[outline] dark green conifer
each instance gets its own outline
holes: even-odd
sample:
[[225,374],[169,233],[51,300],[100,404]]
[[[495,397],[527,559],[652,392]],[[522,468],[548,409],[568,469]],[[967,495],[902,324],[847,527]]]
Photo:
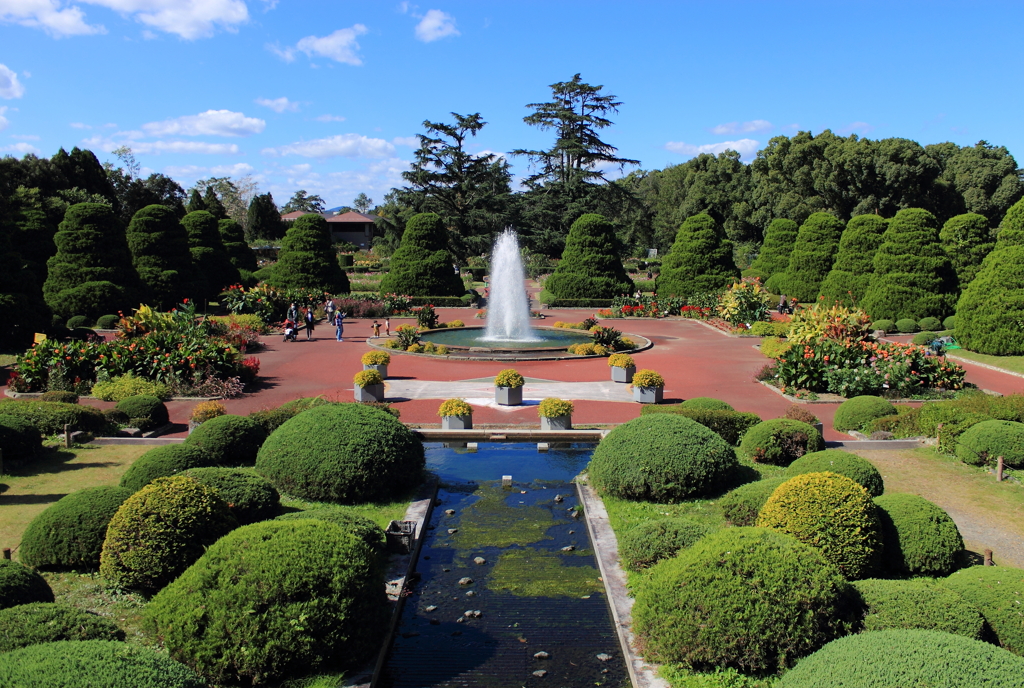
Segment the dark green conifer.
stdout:
[[832,267],[844,227],[844,223],[829,213],[817,212],[810,215],[800,227],[784,278],[779,278],[775,287],[783,294],[802,303],[814,302],[819,295],[821,284]]
[[866,293],[873,270],[873,259],[882,241],[882,237],[887,227],[887,221],[878,215],[867,214],[853,217],[842,234],[835,263],[822,284],[821,295],[828,306],[835,303],[849,307],[856,306]]
[[255,195],[248,207],[246,225],[246,240],[272,240],[281,238],[286,230],[271,193]]
[[776,218],[769,224],[764,234],[764,240],[757,257],[743,276],[760,277],[763,283],[767,285],[768,281],[774,276],[785,272],[788,266],[789,260],[800,226],[793,220],[782,218]]
[[208,210],[203,198],[197,189],[193,188],[191,192],[189,200],[186,206],[186,212],[190,213],[199,211]]
[[[421,213],[410,218],[402,235],[400,247],[392,256],[390,270],[380,282],[381,294],[394,293],[416,296],[460,296],[465,293],[465,287],[460,277],[454,271],[455,260],[447,248],[446,229],[436,213]],[[297,222],[310,216],[302,216]]]
[[218,221],[218,229],[224,246],[233,265],[240,271],[256,272],[257,267],[257,259],[255,254],[245,241],[243,228],[233,219],[225,218]]
[[984,259],[995,245],[989,226],[989,221],[985,216],[974,213],[967,213],[950,218],[943,226],[939,235],[943,247],[951,262],[956,273],[960,289],[964,289],[974,279]]
[[619,254],[619,244],[612,225],[602,214],[584,214],[574,222],[566,239],[564,251],[555,271],[545,282],[541,300],[547,303],[557,299],[608,299],[633,291],[633,283],[626,272]]
[[198,299],[205,302],[216,298],[225,287],[238,283],[240,276],[237,269],[232,264],[221,239],[216,218],[207,211],[196,211],[186,215],[181,221],[187,232],[190,251],[197,278],[199,288]]
[[688,218],[681,224],[670,252],[664,259],[656,284],[658,294],[664,296],[687,296],[723,290],[739,279],[740,273],[733,260],[733,243],[725,238],[724,232],[710,215],[703,213]]
[[133,262],[141,283],[141,296],[144,303],[159,309],[169,309],[180,303],[186,298],[197,298],[198,292],[189,244],[188,234],[172,209],[163,205],[155,204],[144,207],[135,213],[126,231],[126,238]]
[[350,289],[347,276],[341,268],[332,246],[330,231],[325,219],[320,214],[308,214],[299,218],[291,225],[282,241],[278,259],[268,283],[279,288],[294,289],[323,290],[334,295],[348,293]]
[[208,186],[203,197],[203,201],[206,210],[215,216],[218,220],[227,219],[228,215],[225,207],[214,190],[213,186]]
[[17,252],[12,249],[11,235],[18,230],[15,225],[3,222],[0,226],[0,350],[22,349],[31,345],[33,334],[44,330],[50,319],[50,313],[42,298],[41,285],[34,273],[25,268],[25,262]]

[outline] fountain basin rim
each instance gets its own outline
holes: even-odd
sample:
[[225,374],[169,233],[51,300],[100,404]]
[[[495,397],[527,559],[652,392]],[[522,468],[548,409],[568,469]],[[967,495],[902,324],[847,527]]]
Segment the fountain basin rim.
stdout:
[[[567,345],[553,346],[538,341],[538,346],[512,347],[503,347],[501,341],[487,342],[482,341],[475,345],[445,344],[451,351],[467,352],[471,351],[482,353],[490,352],[499,353],[509,353],[559,352],[566,353]],[[578,333],[580,341],[575,343],[585,343],[589,336],[586,331],[567,328],[559,328],[548,326],[533,326],[532,329],[556,332],[561,334],[570,333]],[[421,335],[459,331],[485,331],[486,327],[463,327],[461,328],[439,328],[422,331]],[[425,341],[429,341],[429,337],[424,337]]]
[[[596,355],[578,355],[568,353],[565,348],[549,349],[542,351],[534,349],[519,349],[500,351],[491,349],[487,352],[464,349],[451,351],[448,355],[410,352],[386,347],[372,339],[367,338],[366,343],[369,347],[387,352],[390,354],[424,358],[445,361],[494,361],[517,362],[567,360],[588,360],[596,358],[607,358]],[[616,353],[634,354],[653,348],[654,344],[649,338],[633,333],[624,332],[623,336],[630,338],[637,344],[634,348]],[[450,328],[438,328],[442,331]],[[563,328],[549,328],[561,330]]]

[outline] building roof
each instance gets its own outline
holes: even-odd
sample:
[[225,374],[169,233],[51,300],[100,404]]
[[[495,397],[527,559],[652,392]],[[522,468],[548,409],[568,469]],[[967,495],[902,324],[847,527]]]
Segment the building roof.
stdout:
[[358,223],[362,224],[374,222],[375,216],[360,213],[354,211],[350,211],[342,214],[332,216],[326,219],[330,223]]
[[281,216],[281,219],[285,221],[292,221],[297,219],[302,216],[309,214],[316,214],[305,211],[292,211]]

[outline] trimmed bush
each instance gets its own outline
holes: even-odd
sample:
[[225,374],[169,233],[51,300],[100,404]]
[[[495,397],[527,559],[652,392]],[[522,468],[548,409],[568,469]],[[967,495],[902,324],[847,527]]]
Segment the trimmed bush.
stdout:
[[789,534],[816,548],[849,579],[864,578],[878,568],[882,545],[875,505],[865,488],[848,477],[829,472],[804,474],[789,479],[775,490],[761,510],[757,520],[757,525]]
[[19,552],[20,560],[25,564],[37,568],[94,570],[99,568],[100,555],[108,524],[125,500],[133,494],[131,490],[114,486],[100,486],[77,491],[63,497],[48,507],[31,521],[23,534]]
[[[1004,229],[994,250],[987,256],[974,280],[966,286],[956,306],[955,332],[958,344],[968,350],[991,355],[1024,355],[1024,335],[1019,324],[1024,318],[1024,272],[1019,268],[1024,262],[1024,240],[1003,240]],[[1021,213],[1024,217],[1024,200],[1016,205],[1021,207]]]
[[188,297],[196,297],[197,280],[189,247],[189,238],[175,211],[165,205],[155,204],[138,209],[126,228],[126,237],[134,266],[139,275],[142,286],[141,301],[160,310],[172,308]]
[[786,481],[785,477],[766,478],[740,486],[723,496],[717,503],[727,521],[734,526],[753,526],[762,508],[776,488]]
[[794,403],[788,407],[783,417],[792,420],[803,422],[813,426],[821,421],[804,406],[800,404]]
[[917,322],[911,317],[900,319],[895,322],[895,326],[898,332],[902,334],[907,334],[916,332],[918,328]]
[[96,322],[97,329],[111,330],[116,328],[120,320],[120,316],[112,314],[108,314],[99,317]]
[[821,286],[821,296],[828,305],[837,304],[848,307],[855,307],[866,293],[873,270],[873,259],[882,241],[882,237],[887,227],[887,220],[875,214],[864,214],[851,218],[841,236],[835,262]]
[[105,401],[119,402],[130,397],[139,396],[149,396],[164,400],[170,397],[169,389],[165,384],[139,377],[131,373],[117,376],[105,381],[98,381],[93,387],[91,391],[92,396]]
[[876,497],[875,502],[879,509],[878,513],[884,547],[884,568],[898,575],[912,575],[943,576],[954,570],[964,548],[963,540],[956,525],[944,510],[922,497],[916,495],[895,493]]
[[864,606],[863,631],[874,631],[897,629],[916,629],[933,630],[982,640],[985,623],[981,615],[956,592],[930,581],[920,580],[889,580],[867,579],[853,584]]
[[949,257],[961,288],[966,287],[976,276],[984,259],[993,248],[995,243],[991,237],[988,218],[975,212],[954,216],[946,221],[939,233],[940,240],[944,250]]
[[692,545],[711,531],[704,525],[685,518],[665,518],[642,522],[626,530],[621,536],[619,542],[619,554],[628,570],[639,571],[650,567],[662,560],[676,555],[679,551]]
[[929,331],[923,331],[914,335],[910,343],[920,346],[926,346],[939,337],[935,332]]
[[36,572],[17,562],[5,559],[0,559],[0,609],[37,602],[54,602],[53,593],[46,581]]
[[550,303],[554,300],[595,299],[610,299],[621,294],[634,292],[634,286],[622,263],[614,227],[602,214],[583,214],[573,223],[567,236],[562,256],[553,274],[544,281],[544,290],[540,296],[541,302]]
[[870,422],[876,419],[896,414],[898,409],[888,401],[880,397],[865,395],[852,397],[841,403],[834,414],[833,423],[833,428],[840,432],[846,432],[852,430],[861,430]]
[[785,295],[802,303],[809,303],[817,300],[822,282],[831,271],[845,224],[833,215],[825,212],[817,212],[810,215],[800,227],[784,277],[778,279],[777,288]]
[[781,466],[788,466],[791,462],[807,453],[825,450],[825,444],[820,433],[808,423],[783,418],[764,421],[754,426],[743,436],[739,449],[740,455],[759,463],[766,463]]
[[143,626],[146,633],[165,645],[172,657],[191,666],[212,683],[273,684],[283,677],[356,666],[370,658],[377,649],[387,618],[384,577],[375,552],[358,537],[330,523],[309,519],[296,521],[271,521],[240,527],[211,546],[202,558],[154,598],[144,611]]
[[106,427],[106,419],[101,411],[89,406],[56,402],[3,399],[0,402],[0,416],[18,417],[30,422],[45,436],[64,432],[64,425],[70,425],[72,430],[80,430],[90,432],[99,432]]
[[626,499],[671,502],[714,493],[727,484],[738,466],[734,451],[720,436],[691,419],[676,415],[655,414],[641,416],[615,428],[603,439],[594,451],[588,467],[589,479],[599,491]]
[[784,273],[789,263],[789,257],[793,249],[799,229],[798,224],[793,220],[781,218],[775,218],[767,227],[764,234],[764,240],[757,257],[750,266],[751,273],[762,278],[767,288],[767,281],[777,274]]
[[69,391],[63,391],[57,390],[45,392],[40,395],[39,400],[47,402],[54,402],[75,404],[79,403],[79,397],[76,393]]
[[845,476],[853,480],[866,489],[871,496],[876,497],[882,494],[884,490],[883,481],[878,469],[868,461],[854,454],[836,449],[828,449],[806,454],[792,463],[785,471],[786,477],[793,477],[807,473],[830,472]]
[[280,511],[280,496],[276,489],[265,479],[247,470],[232,468],[206,467],[189,469],[184,474],[213,489],[226,502],[240,524],[245,525],[274,518]]
[[931,317],[927,317],[920,320],[918,324],[919,329],[923,331],[932,332],[940,331],[942,328],[942,322],[937,318]]
[[434,213],[421,213],[409,218],[398,249],[392,256],[390,271],[381,279],[380,294],[394,293],[415,296],[461,296],[466,290],[460,276],[454,273],[453,266],[455,262],[452,255],[448,250],[447,232],[439,216]]
[[284,493],[310,500],[337,502],[351,504],[393,498],[420,482],[425,463],[423,446],[411,431],[390,414],[361,404],[348,403],[320,406],[310,409],[287,421],[270,435],[259,451],[256,469]]
[[223,245],[231,263],[238,269],[244,283],[245,277],[244,272],[252,273],[258,269],[257,257],[245,240],[243,228],[235,220],[228,218],[220,218],[218,222],[218,229]]
[[212,458],[211,465],[235,466],[254,465],[260,448],[268,436],[262,426],[254,419],[235,415],[221,415],[205,421],[186,438],[184,444],[201,448]]
[[31,603],[0,610],[0,654],[32,645],[67,640],[99,640],[122,641],[126,638],[124,632],[108,620],[93,613],[73,607],[54,603]]
[[680,226],[669,254],[665,258],[656,281],[657,292],[664,296],[689,296],[722,290],[739,280],[740,275],[733,259],[733,243],[727,239],[723,230],[709,214],[702,213],[686,219]]
[[111,519],[101,551],[100,573],[112,584],[125,588],[155,591],[165,586],[201,556],[207,547],[238,525],[227,504],[210,488],[189,477],[176,476],[157,479],[128,498]]
[[947,330],[950,331],[955,330],[956,319],[956,315],[951,315],[943,320],[943,330]]
[[1024,597],[1024,570],[1014,568],[974,566],[960,570],[936,582],[958,593],[980,612],[997,638],[1000,646],[1018,655],[1024,655],[1024,625],[1021,608]]
[[680,404],[680,408],[689,409],[720,410],[731,411],[735,410],[732,406],[725,402],[720,400],[708,397],[696,397],[684,401]]
[[214,466],[217,462],[201,448],[182,443],[158,446],[149,450],[132,463],[122,476],[119,485],[134,493],[158,478],[172,476],[193,468]]
[[145,431],[161,427],[169,422],[169,413],[163,402],[155,396],[140,395],[126,398],[118,402],[115,408],[128,416],[129,422],[140,430]]
[[29,461],[42,451],[42,436],[39,430],[27,419],[15,416],[0,416],[0,446],[5,464],[10,467],[22,464]]
[[73,330],[79,328],[91,328],[94,324],[93,319],[83,315],[77,315],[68,319],[66,324],[67,328]]
[[384,530],[371,520],[339,507],[320,507],[307,510],[287,513],[276,517],[276,520],[291,520],[314,519],[331,523],[340,527],[346,532],[351,533],[371,547],[376,552],[383,553],[386,545]]
[[879,319],[872,323],[871,328],[873,330],[882,330],[886,332],[894,332],[896,327],[894,321],[890,319]]
[[661,663],[682,662],[699,671],[729,666],[750,673],[777,672],[848,630],[847,596],[849,589],[839,572],[812,548],[787,535],[760,528],[729,528],[705,537],[675,557],[658,563],[639,584],[632,616],[638,644],[647,660]]
[[313,407],[335,403],[318,396],[301,398],[287,402],[278,407],[251,412],[248,417],[260,425],[268,436],[285,422],[299,413]]
[[341,268],[336,258],[327,221],[322,215],[311,213],[302,216],[291,223],[283,239],[271,282],[275,286],[288,289],[321,290],[333,295],[349,293],[350,289],[348,277]]
[[988,465],[995,465],[999,456],[1003,456],[1005,465],[1014,468],[1024,468],[1024,423],[1004,420],[986,420],[973,425],[961,434],[956,445],[956,457],[966,463],[979,466]]
[[224,288],[237,283],[240,277],[238,270],[231,262],[220,236],[217,217],[204,210],[188,212],[181,220],[188,236],[188,245],[196,275],[199,300],[214,300]]
[[1020,685],[1020,678],[1024,669],[1024,661],[987,643],[957,635],[927,630],[887,630],[854,635],[836,640],[800,662],[780,679],[774,688],[883,688],[928,686],[1009,688]]
[[641,408],[641,415],[664,414],[680,415],[691,419],[712,430],[731,445],[737,445],[744,434],[751,428],[761,422],[760,417],[753,413],[718,410],[710,410],[698,408],[685,408],[681,405],[664,406],[660,405],[646,405]]

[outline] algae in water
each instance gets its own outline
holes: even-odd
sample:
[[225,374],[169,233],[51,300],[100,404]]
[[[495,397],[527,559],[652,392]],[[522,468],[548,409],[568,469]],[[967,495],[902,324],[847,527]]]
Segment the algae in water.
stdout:
[[453,544],[458,550],[477,551],[487,547],[505,548],[515,544],[524,545],[552,538],[545,534],[554,523],[554,517],[550,510],[537,506],[512,506],[506,503],[507,493],[499,487],[481,486],[479,490],[480,498],[460,514],[457,533],[453,536]]
[[487,582],[487,587],[493,591],[506,590],[517,596],[526,597],[577,597],[603,591],[603,584],[599,579],[599,571],[592,566],[565,566],[562,553],[527,548],[507,551],[501,554]]

